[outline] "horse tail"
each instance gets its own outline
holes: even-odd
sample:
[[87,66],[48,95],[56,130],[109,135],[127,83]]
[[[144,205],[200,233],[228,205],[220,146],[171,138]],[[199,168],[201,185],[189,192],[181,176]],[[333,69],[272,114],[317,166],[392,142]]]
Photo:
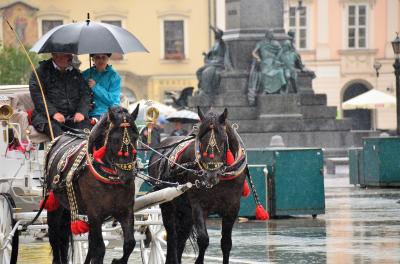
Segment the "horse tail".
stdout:
[[249,171],[248,166],[246,166],[245,171],[246,174],[249,181],[250,186],[256,206],[256,210],[255,215],[257,220],[267,220],[269,219],[269,215],[268,213],[263,207],[261,203],[255,187],[253,182]]
[[195,226],[193,226],[189,236],[189,242],[192,249],[193,249],[194,255],[197,255],[198,251],[198,244],[196,243],[198,235],[198,234],[197,230]]

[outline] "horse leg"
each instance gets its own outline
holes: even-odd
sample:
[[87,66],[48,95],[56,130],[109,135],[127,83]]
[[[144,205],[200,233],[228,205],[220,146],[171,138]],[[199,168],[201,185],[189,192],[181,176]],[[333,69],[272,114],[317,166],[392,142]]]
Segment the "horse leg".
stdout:
[[181,263],[182,255],[185,248],[186,242],[189,237],[192,230],[193,224],[191,212],[191,208],[186,208],[189,210],[185,210],[181,215],[180,213],[178,219],[177,217],[178,222],[176,226],[177,228],[177,255],[179,263]]
[[70,225],[70,216],[69,211],[61,207],[55,211],[47,213],[48,223],[48,228],[49,240],[52,248],[53,260],[53,264],[66,264],[68,261],[68,254],[69,240],[71,236]]
[[167,233],[167,248],[166,263],[169,264],[177,264],[179,263],[177,257],[177,242],[176,225],[175,220],[176,222],[175,208],[174,204],[172,202],[168,202],[160,205],[160,206],[162,213],[163,223]]
[[230,253],[232,246],[232,238],[231,240],[233,226],[235,222],[236,217],[234,216],[223,216],[222,221],[222,228],[221,235],[222,233],[221,243],[221,247],[223,254],[223,264],[227,264],[229,263],[229,259]]
[[60,220],[61,220],[59,226],[60,234],[60,238],[59,238],[61,243],[60,248],[61,257],[62,263],[68,263],[69,243],[72,236],[70,225],[70,211],[65,209],[64,209],[62,213],[62,216]]
[[192,203],[192,216],[195,228],[197,232],[197,242],[199,249],[199,253],[197,258],[195,262],[195,264],[203,264],[204,260],[205,252],[209,244],[209,238],[206,225],[206,219],[207,215],[203,210],[199,204],[198,204],[193,205]]
[[85,260],[85,264],[102,264],[103,262],[104,257],[105,253],[105,246],[102,235],[102,222],[99,220],[95,218],[88,216],[90,225],[89,230],[89,247],[87,256]]
[[127,263],[128,259],[134,248],[136,244],[136,242],[134,236],[134,227],[133,210],[133,206],[131,206],[126,216],[122,217],[118,217],[117,219],[120,223],[123,231],[124,238],[123,251],[123,255],[121,259],[113,259],[112,264],[123,264]]

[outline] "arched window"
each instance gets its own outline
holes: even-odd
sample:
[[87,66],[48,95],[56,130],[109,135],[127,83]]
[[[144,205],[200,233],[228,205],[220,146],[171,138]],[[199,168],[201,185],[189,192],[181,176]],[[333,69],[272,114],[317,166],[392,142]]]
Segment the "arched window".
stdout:
[[[343,117],[352,119],[352,130],[371,130],[372,126],[372,121],[371,123],[372,117],[371,110],[365,109],[357,109],[353,110],[343,110]],[[343,97],[343,102],[344,102],[359,95],[368,91],[368,87],[364,84],[359,82],[356,82],[348,86],[344,92]]]

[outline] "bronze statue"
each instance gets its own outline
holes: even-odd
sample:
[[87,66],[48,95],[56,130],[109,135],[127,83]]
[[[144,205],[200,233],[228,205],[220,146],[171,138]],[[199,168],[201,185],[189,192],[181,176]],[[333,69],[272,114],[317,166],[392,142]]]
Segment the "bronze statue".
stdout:
[[213,31],[215,35],[215,42],[211,49],[207,54],[203,53],[204,57],[204,66],[198,69],[196,73],[198,80],[198,86],[200,94],[210,95],[216,93],[219,87],[220,79],[220,72],[226,69],[230,69],[232,68],[229,55],[228,48],[223,39],[222,40],[223,31],[214,27],[210,26]]
[[294,50],[290,40],[283,41],[282,48],[283,51],[280,58],[284,65],[284,71],[287,84],[285,88],[287,94],[288,93],[297,93],[297,70],[301,70],[301,72],[304,68],[304,65],[302,64],[300,56],[295,49]]
[[249,94],[249,102],[252,106],[255,102],[255,95],[259,92],[263,92],[268,94],[279,93],[286,93],[285,84],[286,86],[286,81],[283,68],[284,64],[280,60],[282,52],[282,48],[278,41],[274,40],[273,32],[268,30],[267,31],[264,39],[257,43],[255,48],[252,52],[252,56],[256,59],[251,68],[248,88]]

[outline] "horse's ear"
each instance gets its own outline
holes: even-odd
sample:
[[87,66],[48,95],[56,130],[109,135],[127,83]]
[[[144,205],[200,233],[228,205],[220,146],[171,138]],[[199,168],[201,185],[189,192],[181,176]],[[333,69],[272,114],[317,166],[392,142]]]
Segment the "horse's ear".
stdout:
[[219,121],[221,124],[225,124],[226,118],[227,120],[228,112],[227,108],[225,108],[223,113],[219,116]]
[[140,104],[137,104],[137,106],[135,110],[131,113],[131,120],[135,121],[137,118],[139,112],[139,108]]
[[113,111],[113,107],[110,107],[108,110],[108,120],[113,123],[114,123],[115,119],[115,116]]
[[204,115],[201,109],[200,110],[200,106],[197,106],[198,111],[198,115],[200,119],[200,121],[203,121],[204,119]]

